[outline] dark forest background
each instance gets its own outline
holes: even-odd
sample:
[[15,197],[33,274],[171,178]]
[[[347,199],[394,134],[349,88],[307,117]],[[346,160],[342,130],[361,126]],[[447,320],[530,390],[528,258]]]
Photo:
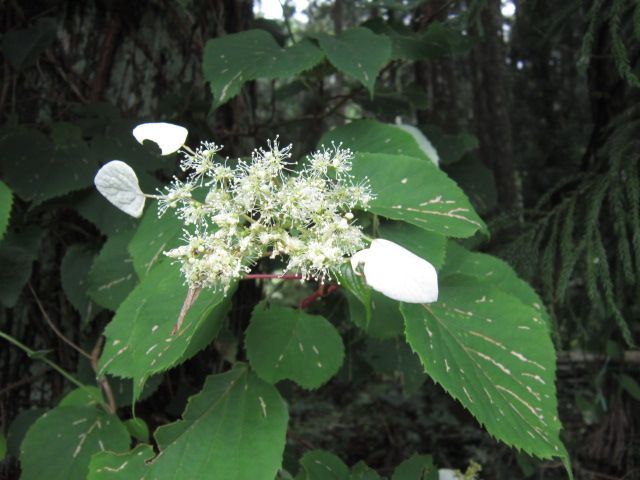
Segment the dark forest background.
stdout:
[[[53,327],[89,351],[100,348],[99,336],[112,314],[107,309],[87,309],[89,299],[75,293],[108,230],[126,222],[100,203],[90,183],[67,182],[84,168],[75,163],[78,141],[97,129],[125,132],[141,121],[165,120],[188,127],[191,140],[214,139],[229,156],[240,156],[279,134],[283,143],[294,142],[296,156],[309,152],[328,129],[359,117],[393,123],[398,118],[421,129],[440,152],[441,166],[466,192],[491,229],[491,238],[473,238],[468,245],[505,258],[541,295],[553,318],[553,335],[558,355],[559,410],[577,479],[640,479],[640,352],[637,348],[640,308],[640,7],[635,0],[512,0],[515,13],[506,17],[500,0],[450,0],[310,1],[307,24],[294,20],[292,3],[278,21],[260,18],[252,0],[156,0],[145,2],[110,0],[4,0],[0,2],[0,22],[3,31],[0,88],[0,177],[14,192],[10,230],[0,244],[0,329],[80,376],[91,376],[90,363],[59,339]],[[561,464],[539,462],[493,441],[462,408],[431,382],[407,397],[390,375],[383,380],[360,358],[354,355],[338,377],[317,392],[292,391],[290,438],[292,454],[311,448],[329,448],[350,464],[362,459],[386,475],[415,449],[432,453],[440,466],[462,466],[473,460],[483,465],[483,478],[563,478]],[[436,23],[447,27],[440,52],[392,61],[381,71],[373,98],[361,86],[324,64],[287,79],[249,81],[239,95],[215,109],[201,69],[206,40],[254,28],[268,30],[281,45],[317,32],[339,32],[362,23],[373,30],[389,23],[412,32],[423,32]],[[2,342],[0,349],[0,426],[14,455],[23,432],[39,413],[55,404],[70,386],[56,371]],[[166,376],[136,410],[151,426],[176,418],[212,363],[234,353],[237,344],[224,338]],[[17,478],[20,464],[11,454],[0,465],[0,478]],[[16,142],[6,140],[8,133],[24,126],[41,133]],[[92,145],[90,154],[105,161],[113,144]],[[174,165],[168,166],[147,184],[170,178]]]

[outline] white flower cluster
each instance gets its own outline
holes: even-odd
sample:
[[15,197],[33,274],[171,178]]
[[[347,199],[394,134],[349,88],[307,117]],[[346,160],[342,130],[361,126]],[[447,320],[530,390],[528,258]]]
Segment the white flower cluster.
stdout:
[[352,156],[350,151],[337,146],[314,153],[308,157],[305,164],[296,169],[290,161],[290,146],[280,148],[277,140],[268,143],[268,150],[258,149],[253,152],[250,161],[219,161],[219,146],[205,141],[195,152],[185,153],[180,165],[187,174],[186,181],[175,179],[160,196],[159,206],[160,215],[173,208],[185,225],[185,244],[164,253],[180,262],[187,283],[194,288],[227,289],[231,282],[244,276],[259,258],[281,256],[289,258],[285,271],[323,281],[331,270],[337,268],[364,245],[361,229],[353,223],[352,208],[365,208],[373,197],[367,182],[355,183],[350,173]]
[[313,153],[305,165],[296,170],[290,168],[290,147],[280,149],[277,140],[269,144],[269,150],[254,150],[250,162],[239,161],[233,166],[216,161],[221,147],[206,141],[194,152],[184,145],[188,132],[184,127],[161,122],[141,124],[132,131],[139,143],[149,140],[158,145],[163,156],[183,148],[187,151],[180,165],[188,173],[186,181],[175,179],[162,195],[146,195],[140,188],[137,176],[130,166],[119,160],[112,160],[101,167],[94,179],[96,187],[107,200],[130,216],[141,217],[147,197],[158,198],[160,215],[173,208],[185,223],[185,244],[164,254],[181,261],[184,274],[192,292],[205,287],[226,290],[234,279],[241,278],[260,257],[288,256],[287,271],[301,273],[302,277],[324,280],[330,270],[339,267],[350,255],[352,268],[375,290],[395,300],[411,303],[433,303],[438,299],[438,281],[436,269],[428,262],[401,246],[384,239],[376,239],[363,251],[363,235],[359,227],[353,224],[352,208],[365,208],[373,198],[368,182],[355,183],[350,173],[352,156],[350,151],[336,146]]

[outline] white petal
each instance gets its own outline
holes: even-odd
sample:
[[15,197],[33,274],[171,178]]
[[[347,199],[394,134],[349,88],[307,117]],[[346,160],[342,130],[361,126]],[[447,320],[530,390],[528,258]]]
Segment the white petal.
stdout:
[[123,162],[118,160],[113,160],[104,165],[97,173],[94,179],[94,182],[98,190],[105,198],[119,209],[132,216],[138,218],[142,214],[145,202],[145,197],[139,186],[138,179],[134,171],[130,166]]
[[364,264],[364,274],[366,283],[377,291],[392,299],[409,303],[431,303],[437,301],[438,295],[438,286],[437,273],[434,267],[427,261],[399,245],[384,239],[376,239],[371,242],[370,248],[360,251],[353,255],[351,262],[354,267],[361,263]]
[[133,129],[133,135],[141,145],[146,140],[151,140],[160,147],[162,155],[167,155],[177,151],[180,147],[184,145],[188,132],[186,128],[176,125],[168,123],[159,122],[157,123],[147,123],[139,125]]
[[411,134],[414,138],[422,151],[431,159],[433,163],[437,166],[439,165],[439,156],[436,149],[423,133],[417,128],[413,126],[404,124],[397,124],[395,126]]
[[439,469],[438,473],[439,475],[439,480],[459,480],[460,477],[458,475],[454,470],[448,469]]

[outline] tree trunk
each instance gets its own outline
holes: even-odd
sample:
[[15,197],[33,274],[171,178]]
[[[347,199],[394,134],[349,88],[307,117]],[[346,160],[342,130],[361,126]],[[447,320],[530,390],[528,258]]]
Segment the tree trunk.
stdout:
[[509,86],[505,63],[505,49],[502,33],[502,16],[500,8],[501,4],[500,0],[489,0],[479,16],[483,30],[483,38],[478,47],[473,51],[471,60],[473,75],[474,107],[475,130],[480,142],[480,159],[493,171],[496,181],[499,205],[506,210],[514,210],[520,206],[520,191],[517,180],[512,143],[511,121],[509,113]]

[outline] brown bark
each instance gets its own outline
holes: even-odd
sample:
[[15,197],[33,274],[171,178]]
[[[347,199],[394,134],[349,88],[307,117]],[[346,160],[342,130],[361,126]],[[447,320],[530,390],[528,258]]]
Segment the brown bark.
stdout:
[[520,193],[517,180],[512,143],[511,121],[509,113],[509,85],[505,63],[505,48],[502,36],[502,16],[500,8],[500,0],[488,0],[486,7],[482,10],[480,17],[484,35],[479,45],[472,54],[473,87],[474,93],[474,114],[476,133],[480,142],[480,155],[483,162],[492,169],[496,180],[499,204],[503,209],[512,210],[520,205]]

